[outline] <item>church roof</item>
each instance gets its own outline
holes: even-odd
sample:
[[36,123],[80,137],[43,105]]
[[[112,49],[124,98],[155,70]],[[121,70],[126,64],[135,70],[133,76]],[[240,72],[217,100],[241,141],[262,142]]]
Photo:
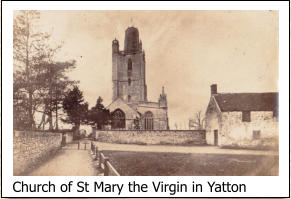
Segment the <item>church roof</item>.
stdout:
[[213,96],[215,99],[219,107],[222,112],[235,111],[277,111],[278,109],[278,93],[276,92],[272,92],[268,93],[224,93],[214,94]]
[[130,106],[124,101],[120,98],[117,98],[117,99],[107,106],[106,108],[110,110],[110,112],[112,112],[117,109],[120,109],[125,112],[128,117],[130,118],[134,118],[139,116],[141,114],[139,113],[135,110],[135,109]]

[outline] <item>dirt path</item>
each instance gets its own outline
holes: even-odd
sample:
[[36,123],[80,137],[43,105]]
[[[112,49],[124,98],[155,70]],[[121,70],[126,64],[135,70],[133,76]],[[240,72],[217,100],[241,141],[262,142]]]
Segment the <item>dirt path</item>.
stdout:
[[87,144],[87,150],[84,150],[84,142],[87,142],[82,140],[80,150],[78,150],[78,143],[70,144],[63,148],[53,157],[31,172],[26,175],[31,176],[94,176],[98,175],[98,170],[96,161],[93,161],[92,155],[90,153],[90,144]]
[[212,146],[178,146],[146,145],[122,144],[107,143],[99,142],[95,142],[95,143],[99,148],[101,150],[127,151],[152,152],[165,152],[186,153],[192,153],[213,154],[236,154],[257,155],[278,155],[278,152],[274,151],[252,150],[248,150],[226,149],[222,149],[218,147]]

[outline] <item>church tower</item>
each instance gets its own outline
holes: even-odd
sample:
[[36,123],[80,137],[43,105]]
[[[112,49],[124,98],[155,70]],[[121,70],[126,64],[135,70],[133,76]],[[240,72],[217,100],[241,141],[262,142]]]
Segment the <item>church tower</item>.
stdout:
[[113,40],[112,45],[112,72],[113,92],[112,99],[113,101],[119,98],[123,99],[126,103],[135,103],[140,102],[147,101],[147,91],[145,79],[145,54],[142,48],[142,43],[139,37],[139,32],[137,28],[133,27],[129,27],[125,32],[124,46],[124,50],[122,51],[119,50],[119,43],[117,39]]
[[142,41],[140,40],[138,28],[132,27],[128,27],[125,32],[124,45],[123,50],[120,50],[120,43],[116,38],[112,42],[112,89],[113,93],[112,98],[112,103],[107,107],[110,111],[112,115],[112,120],[111,129],[133,129],[156,130],[164,130],[169,129],[168,109],[167,98],[164,87],[159,97],[158,102],[154,101],[148,101],[147,97],[147,93],[145,65],[145,53],[142,47]]

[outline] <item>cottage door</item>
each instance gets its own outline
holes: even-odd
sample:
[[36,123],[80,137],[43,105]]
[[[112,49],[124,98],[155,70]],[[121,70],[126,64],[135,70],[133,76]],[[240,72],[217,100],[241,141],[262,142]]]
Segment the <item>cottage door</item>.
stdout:
[[218,144],[218,130],[214,130],[214,145],[217,146]]

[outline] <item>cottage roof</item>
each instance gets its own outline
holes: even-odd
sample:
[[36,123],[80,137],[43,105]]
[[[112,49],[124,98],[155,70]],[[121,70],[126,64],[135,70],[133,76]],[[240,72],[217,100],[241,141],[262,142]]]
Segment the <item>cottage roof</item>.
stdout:
[[214,94],[213,96],[215,99],[219,107],[222,112],[233,111],[277,111],[278,109],[278,93],[276,92],[272,92],[268,93],[224,93]]

